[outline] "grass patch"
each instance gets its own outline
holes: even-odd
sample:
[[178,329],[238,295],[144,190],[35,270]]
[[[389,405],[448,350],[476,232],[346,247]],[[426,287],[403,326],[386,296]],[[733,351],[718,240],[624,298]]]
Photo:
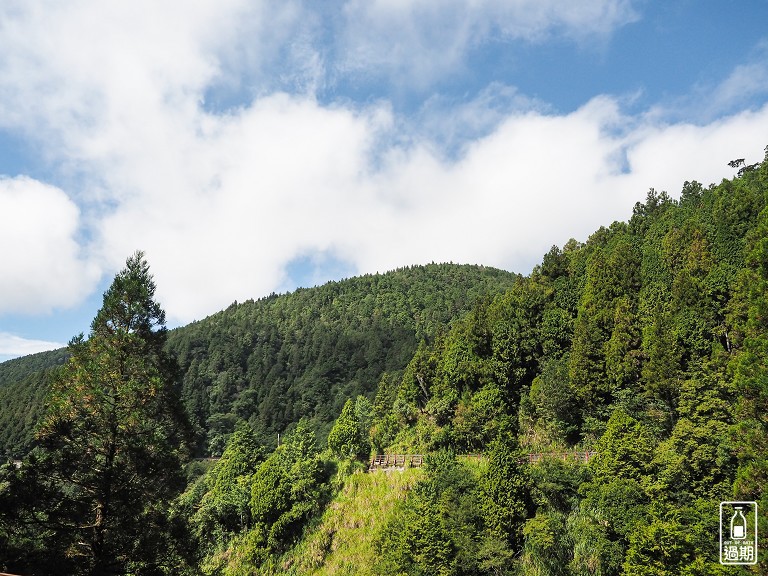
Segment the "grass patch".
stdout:
[[329,505],[319,520],[309,527],[300,543],[280,559],[277,574],[322,576],[327,575],[348,575],[371,576],[375,555],[373,544],[378,532],[386,522],[397,502],[404,499],[411,488],[424,475],[421,469],[406,469],[405,471],[356,473],[348,477],[343,487]]

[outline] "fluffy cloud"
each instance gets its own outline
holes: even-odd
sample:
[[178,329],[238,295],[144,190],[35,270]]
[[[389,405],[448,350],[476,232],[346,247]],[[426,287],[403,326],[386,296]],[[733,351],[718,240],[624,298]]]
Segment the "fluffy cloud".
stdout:
[[57,307],[71,306],[80,302],[93,287],[99,276],[98,269],[82,261],[77,238],[80,211],[62,190],[25,177],[12,178],[0,178],[0,271],[0,312],[41,312]]
[[[483,263],[526,272],[553,243],[564,244],[571,236],[581,240],[601,225],[628,218],[635,202],[643,200],[650,186],[676,196],[685,181],[695,179],[707,185],[734,174],[726,164],[731,156],[748,156],[751,162],[760,160],[768,123],[768,106],[759,111],[739,114],[707,125],[665,125],[624,116],[615,100],[600,96],[568,116],[532,112],[510,116],[490,134],[475,141],[461,158],[447,164],[425,146],[393,153],[385,170],[370,179],[385,199],[373,216],[358,215],[359,228],[350,241],[338,240],[345,256],[366,270],[373,265],[380,270],[411,262],[448,260]],[[390,232],[376,237],[374,231],[381,228]]]
[[285,264],[302,255],[330,254],[360,272],[380,271],[411,263],[442,261],[478,262],[526,272],[553,243],[562,244],[571,237],[583,239],[598,226],[629,217],[633,203],[643,199],[650,185],[677,194],[685,180],[697,179],[707,185],[731,174],[728,155],[753,156],[763,148],[762,135],[768,132],[768,109],[729,117],[708,125],[665,125],[623,116],[617,101],[599,97],[568,116],[530,112],[508,116],[491,133],[474,141],[457,159],[447,160],[426,139],[399,146],[379,146],[394,123],[386,107],[357,110],[325,107],[308,98],[279,95],[258,100],[235,116],[205,118],[210,127],[204,136],[175,132],[176,142],[150,156],[129,157],[113,164],[107,178],[108,188],[134,190],[98,227],[103,256],[114,265],[138,245],[146,249],[155,268],[162,298],[172,314],[187,320],[223,306],[230,301],[266,294],[285,281]]
[[353,221],[368,210],[375,212],[378,203],[368,195],[367,154],[380,126],[387,123],[388,113],[377,109],[361,114],[341,109],[327,109],[308,99],[279,95],[255,101],[252,106],[233,116],[200,118],[207,127],[203,134],[169,131],[170,143],[150,156],[131,156],[112,163],[106,176],[108,187],[124,190],[122,203],[98,224],[102,257],[114,265],[139,245],[146,250],[157,276],[161,299],[169,302],[168,311],[186,318],[198,316],[233,300],[266,294],[284,282],[284,265],[295,257],[331,248],[338,237],[352,234]]

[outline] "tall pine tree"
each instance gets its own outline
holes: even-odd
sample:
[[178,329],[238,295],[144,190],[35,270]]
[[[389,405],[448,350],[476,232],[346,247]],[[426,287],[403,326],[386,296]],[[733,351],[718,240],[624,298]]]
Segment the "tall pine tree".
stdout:
[[98,575],[117,574],[159,574],[168,568],[167,505],[183,486],[182,466],[186,453],[189,427],[179,399],[175,364],[163,351],[166,335],[164,311],[154,299],[155,285],[142,252],[135,252],[104,295],[103,305],[92,322],[89,338],[78,336],[70,342],[71,358],[52,383],[46,414],[37,434],[38,445],[32,465],[39,468],[50,498],[47,511],[39,518],[78,574]]

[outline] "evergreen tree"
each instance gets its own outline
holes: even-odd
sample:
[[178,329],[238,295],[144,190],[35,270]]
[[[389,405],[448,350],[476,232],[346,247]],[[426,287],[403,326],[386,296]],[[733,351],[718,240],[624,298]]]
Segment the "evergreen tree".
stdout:
[[370,445],[367,438],[367,430],[363,431],[363,425],[355,411],[358,404],[363,412],[363,401],[354,402],[348,398],[339,417],[333,426],[328,437],[328,446],[334,454],[344,458],[366,458],[370,450]]
[[614,412],[607,423],[606,430],[598,442],[596,447],[600,457],[590,462],[596,482],[606,483],[612,479],[619,478],[630,479],[642,482],[647,475],[652,458],[654,446],[654,440],[643,424],[632,417],[619,407]]
[[92,322],[89,339],[78,336],[70,342],[71,357],[52,383],[47,412],[37,435],[39,446],[33,458],[21,468],[36,469],[34,476],[49,500],[44,523],[56,545],[69,558],[74,559],[74,571],[79,574],[158,574],[168,562],[167,506],[183,484],[182,463],[186,456],[188,425],[179,401],[174,364],[163,350],[166,335],[164,311],[154,299],[155,285],[142,252],[135,252],[104,295],[103,305]]
[[522,527],[531,507],[529,495],[529,481],[519,464],[520,454],[517,443],[512,436],[503,433],[490,444],[488,451],[488,466],[480,484],[480,507],[488,529],[493,536],[506,543],[510,550],[518,551],[522,543]]

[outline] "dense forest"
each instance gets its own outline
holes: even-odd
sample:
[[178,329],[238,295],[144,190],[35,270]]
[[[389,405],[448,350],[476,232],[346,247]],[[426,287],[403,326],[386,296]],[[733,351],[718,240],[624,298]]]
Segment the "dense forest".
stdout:
[[[627,220],[599,229],[586,240],[552,248],[526,278],[481,268],[421,267],[406,270],[408,281],[384,274],[293,293],[295,307],[284,295],[234,306],[208,320],[166,334],[146,265],[133,258],[123,276],[152,287],[135,293],[146,309],[146,329],[120,328],[123,317],[108,295],[87,339],[73,341],[72,360],[49,376],[51,392],[31,452],[20,466],[7,463],[0,473],[0,568],[27,574],[52,574],[65,565],[74,574],[178,574],[635,575],[765,574],[768,495],[768,150],[763,164],[735,164],[739,174],[714,186],[685,182],[678,199],[652,189]],[[738,566],[721,566],[718,536],[720,501],[757,501],[760,562]],[[366,473],[372,453],[424,454],[425,467]],[[85,442],[109,423],[127,430],[112,452]],[[115,506],[107,523],[103,487],[109,462],[110,497],[143,503],[137,510]],[[597,452],[587,463],[547,455],[579,450]],[[125,405],[126,419],[107,419],[101,397],[111,398],[108,407]],[[111,358],[131,359],[123,378],[112,379]],[[222,454],[217,460],[186,463],[194,453]],[[418,284],[414,276],[446,279]],[[453,293],[449,286],[474,277]],[[545,455],[530,463],[528,453]],[[145,520],[150,530],[133,529]],[[71,396],[86,400],[73,407]]]
[[68,353],[66,348],[32,355],[0,363],[0,441],[0,456],[7,458],[20,458],[29,452],[33,443],[35,430],[43,412],[44,402],[48,387],[48,383],[52,370],[61,365],[68,359]]
[[275,445],[276,436],[305,418],[320,437],[324,438],[347,398],[363,395],[372,399],[382,373],[404,370],[420,341],[430,341],[454,319],[468,311],[479,297],[501,293],[513,285],[516,275],[489,267],[433,264],[400,269],[386,274],[367,275],[283,295],[233,305],[221,313],[169,333],[168,351],[177,358],[183,375],[183,399],[193,422],[204,438],[202,453],[219,456],[237,421],[247,419],[264,445]]
[[[208,318],[168,332],[167,349],[178,361],[182,385],[182,397],[196,431],[196,453],[200,456],[219,456],[237,421],[248,420],[266,445],[274,445],[277,437],[304,417],[310,419],[314,430],[324,438],[347,397],[363,394],[372,399],[382,373],[404,370],[420,341],[430,341],[453,320],[469,310],[479,297],[503,292],[513,285],[517,275],[488,267],[446,264],[407,267],[385,274],[368,275],[238,304]],[[20,459],[32,446],[35,425],[42,415],[48,370],[62,364],[67,356],[66,349],[32,355],[0,364],[0,454]]]

